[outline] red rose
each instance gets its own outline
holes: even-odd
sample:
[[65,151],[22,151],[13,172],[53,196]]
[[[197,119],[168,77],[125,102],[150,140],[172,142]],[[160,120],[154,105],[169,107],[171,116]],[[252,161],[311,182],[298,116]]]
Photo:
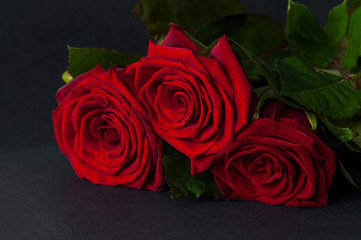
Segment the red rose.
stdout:
[[161,45],[150,42],[147,58],[143,58],[137,63],[132,65],[125,70],[124,77],[135,82],[135,88],[139,93],[139,97],[148,110],[149,117],[155,131],[165,140],[187,156],[191,158],[192,174],[195,175],[208,169],[217,153],[226,146],[234,142],[234,137],[248,121],[248,114],[252,88],[226,37],[222,37],[210,53],[210,57],[199,56],[199,51],[193,41],[184,34],[181,27],[173,25]]
[[162,159],[162,141],[153,131],[143,108],[130,92],[118,76],[116,70],[105,71],[102,67],[98,66],[90,71],[80,76],[60,89],[56,96],[58,105],[53,114],[53,118],[56,137],[61,150],[69,159],[77,175],[81,178],[86,178],[95,184],[112,185],[120,185],[139,189],[144,188],[156,191],[161,190],[165,182],[163,174]]
[[309,129],[310,124],[304,111],[288,107],[281,103],[272,103],[267,105],[261,114],[264,118],[259,119],[245,128],[243,132],[239,134],[235,143],[216,158],[221,160],[216,162],[212,168],[217,183],[226,198],[232,200],[255,200],[271,204],[281,204],[300,207],[319,207],[326,206],[328,202],[327,188],[331,185],[336,168],[335,154],[320,138]]

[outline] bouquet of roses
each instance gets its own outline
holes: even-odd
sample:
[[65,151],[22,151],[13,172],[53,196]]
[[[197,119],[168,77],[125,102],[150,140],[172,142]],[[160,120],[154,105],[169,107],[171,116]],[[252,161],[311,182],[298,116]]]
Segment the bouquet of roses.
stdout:
[[328,204],[328,191],[333,185],[336,170],[358,189],[361,185],[361,93],[358,89],[361,75],[361,4],[355,0],[347,0],[330,11],[327,25],[323,29],[306,6],[290,1],[285,29],[269,16],[247,13],[239,0],[209,0],[206,5],[200,0],[187,1],[175,0],[140,0],[136,6],[135,13],[142,18],[158,43],[150,42],[147,57],[129,56],[113,50],[69,47],[69,67],[62,77],[66,83],[56,94],[57,106],[53,113],[55,133],[60,149],[69,159],[77,175],[96,184],[119,186],[160,191],[168,185],[174,198],[208,195],[217,199],[240,200],[255,200],[271,204],[306,207],[322,207]]

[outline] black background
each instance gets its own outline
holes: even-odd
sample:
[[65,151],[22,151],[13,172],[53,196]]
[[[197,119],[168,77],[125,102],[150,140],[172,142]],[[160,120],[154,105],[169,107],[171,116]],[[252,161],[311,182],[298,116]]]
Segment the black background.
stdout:
[[[240,202],[214,201],[206,198],[171,200],[169,192],[157,193],[118,187],[110,187],[98,186],[77,178],[65,156],[59,151],[53,134],[51,113],[55,104],[54,95],[56,91],[63,83],[60,77],[67,66],[67,44],[78,47],[99,47],[119,50],[131,55],[145,55],[150,37],[141,19],[136,20],[132,10],[137,2],[133,0],[108,0],[100,1],[78,0],[49,1],[45,0],[0,0],[0,155],[0,239],[158,239],[162,238],[175,239],[355,239],[361,239],[361,194],[350,187],[341,188],[336,192],[331,192],[329,207],[318,209],[305,209],[268,205],[256,202]],[[270,14],[284,25],[287,6],[287,0],[268,1],[248,0],[244,2],[248,11]],[[327,22],[327,12],[341,1],[330,0],[314,1],[301,1],[307,5],[323,25]]]

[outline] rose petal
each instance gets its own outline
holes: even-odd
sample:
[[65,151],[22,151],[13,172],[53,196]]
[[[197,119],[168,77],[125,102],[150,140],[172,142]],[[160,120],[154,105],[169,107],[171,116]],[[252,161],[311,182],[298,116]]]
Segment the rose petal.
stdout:
[[97,76],[105,72],[107,72],[99,65],[98,65],[94,67],[94,68],[87,72],[77,77],[62,87],[57,91],[56,96],[55,96],[58,103],[60,103],[74,88],[77,85],[82,81],[88,77]]
[[161,44],[161,45],[171,47],[179,48],[183,48],[191,50],[194,54],[199,54],[199,51],[197,47],[193,41],[183,33],[183,28],[178,25],[174,24],[172,24],[171,29],[163,40]]
[[226,37],[224,35],[210,52],[211,57],[217,59],[221,65],[228,76],[232,84],[233,88],[235,92],[235,101],[237,112],[237,120],[235,126],[235,132],[238,132],[248,121],[248,115],[252,92],[252,86],[249,81],[246,75],[230,45]]

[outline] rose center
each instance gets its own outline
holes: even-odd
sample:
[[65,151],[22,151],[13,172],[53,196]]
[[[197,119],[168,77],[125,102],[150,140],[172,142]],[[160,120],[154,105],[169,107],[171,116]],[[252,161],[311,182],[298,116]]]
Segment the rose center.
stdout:
[[264,156],[259,156],[254,159],[251,159],[249,165],[248,170],[249,176],[251,176],[254,180],[262,183],[266,183],[272,181],[274,178],[274,172],[276,171],[276,167],[273,161],[270,159]]
[[111,128],[113,127],[109,125],[107,126],[103,126],[98,128],[97,130],[98,136],[106,142],[109,143],[117,143],[120,141],[120,137],[117,130],[113,128]]
[[158,103],[161,109],[169,119],[175,122],[182,121],[188,121],[189,116],[189,109],[191,105],[189,97],[185,90],[180,88],[167,86],[168,85],[163,85],[159,91],[159,96],[160,98]]
[[94,137],[101,141],[112,145],[117,144],[120,142],[120,136],[118,130],[110,123],[104,119],[102,118],[95,118],[92,122],[91,130]]

